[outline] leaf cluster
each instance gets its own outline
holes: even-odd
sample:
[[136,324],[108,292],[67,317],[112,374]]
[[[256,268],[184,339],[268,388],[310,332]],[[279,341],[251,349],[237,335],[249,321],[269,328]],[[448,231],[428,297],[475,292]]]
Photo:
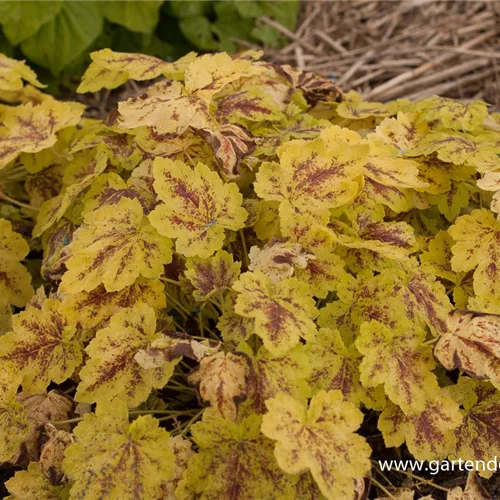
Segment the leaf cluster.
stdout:
[[[386,448],[407,449],[417,460],[490,460],[500,455],[500,272],[498,265],[500,250],[500,118],[480,102],[466,104],[436,96],[421,101],[365,102],[354,92],[344,93],[330,81],[294,68],[260,61],[260,53],[189,55],[172,64],[148,55],[98,50],[79,87],[81,92],[115,89],[130,79],[154,81],[141,96],[124,101],[103,121],[85,118],[82,104],[58,101],[41,91],[36,75],[25,63],[3,56],[0,68],[0,323],[0,460],[20,469],[6,484],[12,498],[229,499],[355,499],[367,494],[372,473],[371,449],[363,422],[376,422]],[[466,488],[481,488],[474,475]]]

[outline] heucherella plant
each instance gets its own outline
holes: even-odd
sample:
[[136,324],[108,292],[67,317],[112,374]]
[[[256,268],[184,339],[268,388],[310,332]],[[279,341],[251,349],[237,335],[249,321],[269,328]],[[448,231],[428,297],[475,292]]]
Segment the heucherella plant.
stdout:
[[370,427],[376,420],[386,447],[398,447],[418,460],[490,460],[500,455],[500,114],[489,114],[485,102],[466,104],[435,96],[421,101],[365,102],[354,92],[344,93],[328,80],[291,67],[262,62],[260,53],[189,55],[172,64],[147,56],[103,50],[95,54],[79,90],[115,89],[129,79],[152,81],[142,94],[123,101],[102,120],[86,118],[83,104],[58,101],[43,92],[35,74],[22,62],[0,58],[0,364],[0,459],[17,471],[5,484],[13,498],[93,499],[358,499],[367,496],[372,473]]

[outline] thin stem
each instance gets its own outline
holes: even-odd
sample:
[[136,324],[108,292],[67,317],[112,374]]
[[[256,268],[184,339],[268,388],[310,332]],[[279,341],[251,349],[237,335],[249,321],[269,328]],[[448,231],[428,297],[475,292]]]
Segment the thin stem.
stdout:
[[76,418],[58,421],[54,421],[50,422],[52,425],[63,425],[75,423],[79,422],[83,420],[83,417],[78,417]]
[[173,280],[165,277],[161,277],[160,280],[166,283],[168,283],[177,286],[181,287],[181,283],[178,281]]
[[38,212],[40,210],[37,208],[19,201],[12,198],[0,191],[0,199],[2,199],[12,204],[20,207]]
[[378,473],[391,487],[395,487],[394,486],[387,476],[378,468],[378,464],[375,460],[371,460],[372,463],[374,467],[376,473]]
[[186,150],[185,153],[185,154],[193,167],[196,168],[196,164],[192,158]]
[[185,332],[185,328],[172,317],[173,322],[175,327],[179,329],[181,332]]
[[203,316],[203,308],[206,304],[206,301],[201,308],[198,314],[198,322],[200,334],[203,338],[204,337],[204,333]]
[[170,379],[166,387],[167,388],[169,388],[170,385],[173,384],[178,387],[188,391],[193,391],[195,390],[191,387],[186,386],[177,381],[173,380],[175,379]]
[[438,339],[436,338],[432,338],[422,343],[422,345],[431,345],[437,342]]
[[169,299],[176,307],[177,312],[182,316],[185,321],[188,317],[192,315],[192,312],[188,311],[182,304],[173,297],[170,294],[166,293],[167,299],[167,305]]
[[[194,410],[185,411],[169,410],[130,410],[128,413],[129,416],[155,414],[165,415],[180,416],[178,415],[192,414]],[[82,421],[84,417],[78,417],[76,418],[58,421],[49,422],[53,425],[63,425],[75,423]]]
[[397,500],[395,496],[391,494],[389,490],[379,482],[372,477],[371,480],[372,484],[373,484],[387,495],[390,499],[395,500]]
[[404,470],[398,470],[398,472],[417,480],[422,484],[426,484],[442,491],[447,492],[450,490],[433,482],[432,480],[421,477]]
[[180,434],[182,435],[180,436],[185,436],[189,430],[190,428],[196,421],[201,416],[205,409],[203,408],[190,419],[185,426],[185,427]]
[[246,242],[243,230],[241,230],[239,231],[242,244],[243,253],[244,263],[247,269],[249,265],[249,263],[248,254]]

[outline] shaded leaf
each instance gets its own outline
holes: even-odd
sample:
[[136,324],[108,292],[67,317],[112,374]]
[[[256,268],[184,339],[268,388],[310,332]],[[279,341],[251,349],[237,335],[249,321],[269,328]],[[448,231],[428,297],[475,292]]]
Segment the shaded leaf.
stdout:
[[2,117],[2,124],[0,128],[0,169],[23,153],[34,153],[53,146],[57,140],[57,132],[78,123],[83,112],[83,105],[69,102],[59,102],[55,100],[47,100],[38,105],[29,103],[10,108]]
[[361,325],[361,332],[356,341],[356,347],[363,356],[359,369],[361,381],[365,387],[375,387],[380,384],[384,384],[384,388],[388,397],[406,413],[422,412],[426,407],[428,398],[433,394],[439,393],[439,388],[436,377],[431,371],[435,365],[432,355],[432,348],[423,344],[425,337],[425,332],[407,322],[398,323],[396,329],[391,329],[376,320]]
[[21,470],[16,472],[14,476],[5,483],[6,488],[11,495],[9,498],[13,500],[22,500],[28,498],[35,498],[38,500],[65,500],[69,498],[69,485],[53,486],[43,474],[38,463],[33,462],[28,465],[28,470]]
[[229,289],[240,274],[241,262],[233,262],[233,256],[225,251],[222,250],[217,252],[214,256],[205,259],[197,258],[189,258],[186,263],[186,268],[185,275],[194,287],[193,296],[197,301],[204,301],[215,295],[220,295],[224,290]]

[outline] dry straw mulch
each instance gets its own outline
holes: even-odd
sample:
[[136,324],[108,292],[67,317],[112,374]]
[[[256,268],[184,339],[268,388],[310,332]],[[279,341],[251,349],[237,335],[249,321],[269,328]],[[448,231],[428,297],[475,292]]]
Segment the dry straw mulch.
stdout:
[[345,90],[354,89],[359,92],[368,100],[386,101],[404,97],[414,100],[436,94],[466,100],[482,99],[491,104],[493,109],[500,111],[500,2],[468,1],[371,1],[304,1],[297,30],[293,34],[270,19],[261,20],[279,29],[290,37],[291,42],[281,50],[267,51],[267,57],[275,62],[295,65],[331,78]]

